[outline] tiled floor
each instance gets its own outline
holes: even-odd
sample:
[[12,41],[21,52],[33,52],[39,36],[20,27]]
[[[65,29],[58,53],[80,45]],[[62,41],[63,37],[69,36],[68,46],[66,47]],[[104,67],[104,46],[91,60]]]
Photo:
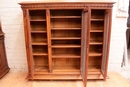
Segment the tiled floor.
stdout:
[[128,58],[129,66],[125,67],[122,67],[120,74],[130,83],[130,48],[129,46],[128,53]]

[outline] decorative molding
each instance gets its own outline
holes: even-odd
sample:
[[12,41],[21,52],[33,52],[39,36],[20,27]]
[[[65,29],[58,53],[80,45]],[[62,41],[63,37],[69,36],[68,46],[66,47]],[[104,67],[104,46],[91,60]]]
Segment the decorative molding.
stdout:
[[26,10],[23,10],[23,16],[26,17]]
[[46,11],[47,16],[51,15],[49,14],[49,10],[46,10]]
[[78,8],[91,7],[105,7],[110,8],[108,7],[113,7],[113,4],[99,4],[101,3],[97,4],[82,4],[84,3],[79,4],[73,3],[75,4],[69,3],[60,3],[62,4],[54,3],[46,3],[38,4],[40,3],[36,4],[22,4],[21,7],[22,9],[33,8],[60,8],[58,7],[63,8],[67,7],[70,8]]

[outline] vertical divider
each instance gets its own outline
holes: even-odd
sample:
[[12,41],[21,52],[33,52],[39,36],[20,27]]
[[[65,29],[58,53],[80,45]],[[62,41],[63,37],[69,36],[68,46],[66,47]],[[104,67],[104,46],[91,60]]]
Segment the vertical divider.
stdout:
[[51,33],[50,20],[50,10],[48,9],[46,9],[46,20],[47,24],[46,22],[47,26],[47,36],[48,50],[48,62],[49,66],[48,66],[50,74],[51,72],[52,74],[52,56],[51,43]]

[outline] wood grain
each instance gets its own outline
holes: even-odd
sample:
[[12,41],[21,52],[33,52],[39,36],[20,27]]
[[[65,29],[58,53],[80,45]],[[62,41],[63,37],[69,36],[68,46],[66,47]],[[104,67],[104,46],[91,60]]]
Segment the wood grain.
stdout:
[[[59,0],[55,1],[51,0],[45,0],[43,1],[37,1],[33,2],[33,1],[18,3],[20,4],[23,11],[24,17],[24,23],[26,42],[27,46],[26,46],[29,70],[27,79],[32,80],[74,80],[72,79],[79,80],[83,80],[84,86],[85,87],[86,85],[87,79],[106,79],[107,75],[108,57],[110,41],[110,36],[112,12],[112,7],[114,2],[111,0],[102,1],[104,0],[73,0],[75,1],[69,0]],[[78,76],[76,72],[72,72],[74,71],[78,72]],[[58,73],[57,74],[54,72],[58,71]],[[61,75],[61,74],[65,74],[66,75]]]

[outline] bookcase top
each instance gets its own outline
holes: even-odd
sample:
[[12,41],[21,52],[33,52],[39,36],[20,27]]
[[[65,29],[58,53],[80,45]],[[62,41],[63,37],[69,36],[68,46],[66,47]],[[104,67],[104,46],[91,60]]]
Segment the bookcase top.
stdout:
[[18,3],[22,5],[23,4],[36,4],[49,3],[109,3],[114,4],[115,3],[114,0],[36,0],[38,1],[34,0],[27,0],[29,1],[25,1]]

